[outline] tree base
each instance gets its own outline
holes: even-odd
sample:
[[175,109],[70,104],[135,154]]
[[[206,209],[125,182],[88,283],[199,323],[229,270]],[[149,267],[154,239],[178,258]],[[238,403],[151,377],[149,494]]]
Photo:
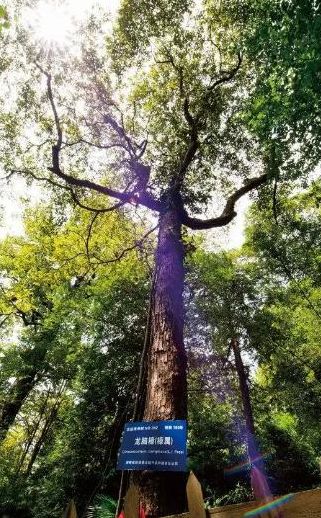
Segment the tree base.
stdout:
[[145,511],[146,518],[159,518],[175,514],[183,513],[187,510],[186,487],[187,476],[185,472],[158,472],[145,471],[133,474],[132,480],[139,487],[141,504]]

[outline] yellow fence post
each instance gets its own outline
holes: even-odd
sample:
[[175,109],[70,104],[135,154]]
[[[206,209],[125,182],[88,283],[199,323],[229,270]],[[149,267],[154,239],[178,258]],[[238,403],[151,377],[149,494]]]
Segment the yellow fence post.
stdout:
[[202,490],[201,486],[198,480],[192,471],[191,471],[188,479],[186,488],[188,505],[189,512],[190,518],[206,518],[206,512],[204,506],[204,502]]
[[64,518],[77,518],[77,512],[74,500],[72,499],[69,503],[66,509],[64,514]]
[[137,486],[132,484],[129,488],[125,496],[124,501],[124,510],[125,518],[136,518],[138,517],[139,509],[139,503],[140,499],[139,492]]

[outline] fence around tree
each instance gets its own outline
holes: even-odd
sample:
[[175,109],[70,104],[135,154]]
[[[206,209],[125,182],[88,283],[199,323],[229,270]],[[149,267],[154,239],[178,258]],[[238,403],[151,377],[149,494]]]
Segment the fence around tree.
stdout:
[[[283,518],[321,518],[321,488],[294,493],[287,502],[286,497],[275,497],[274,502],[282,502],[282,506],[263,512],[258,511],[259,506],[258,502],[254,501],[245,503],[231,505],[205,510],[203,503],[203,497],[201,487],[197,479],[191,471],[187,484],[187,496],[189,512],[178,515],[169,516],[164,518],[250,518],[275,518],[280,516],[280,511]],[[124,508],[121,514],[122,518],[137,518],[141,516],[140,509],[139,493],[137,487],[132,485],[127,492],[124,501]],[[65,511],[64,518],[77,518],[77,513],[75,505],[71,500]]]
[[[321,518],[321,489],[315,489],[296,493],[295,492],[293,499],[283,505],[282,510],[284,518]],[[253,501],[248,503],[231,505],[212,509],[207,511],[206,514],[207,518],[243,518],[245,514],[257,508],[257,503]],[[174,516],[166,518],[195,518],[188,513]],[[275,516],[274,511],[269,511],[271,512],[258,515],[257,516],[262,518],[267,517],[271,518]]]

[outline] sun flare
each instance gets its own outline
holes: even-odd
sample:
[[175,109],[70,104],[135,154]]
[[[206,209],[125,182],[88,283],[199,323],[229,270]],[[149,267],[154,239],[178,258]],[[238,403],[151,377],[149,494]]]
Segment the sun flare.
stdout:
[[120,0],[39,0],[33,8],[26,9],[24,14],[25,26],[32,33],[34,38],[42,43],[43,47],[57,47],[64,48],[69,47],[77,29],[83,20],[85,20],[95,7],[100,7],[106,9],[112,20],[115,16],[119,6]]
[[75,23],[72,11],[60,3],[55,3],[46,1],[42,1],[37,7],[34,13],[34,18],[32,24],[36,38],[49,45],[65,46],[72,34]]

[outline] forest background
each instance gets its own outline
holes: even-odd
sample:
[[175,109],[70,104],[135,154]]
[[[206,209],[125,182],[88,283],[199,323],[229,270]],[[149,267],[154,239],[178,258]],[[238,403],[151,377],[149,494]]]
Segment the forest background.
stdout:
[[[55,25],[49,42],[39,31],[38,2],[20,1],[1,7],[1,163],[4,189],[23,190],[23,233],[9,228],[0,243],[1,292],[0,397],[0,511],[14,517],[59,516],[71,497],[75,499],[80,516],[112,517],[121,475],[114,470],[123,425],[133,414],[153,276],[158,226],[156,216],[148,211],[151,201],[141,198],[142,185],[162,200],[178,156],[189,160],[180,197],[193,215],[183,217],[185,327],[184,331],[188,365],[189,468],[194,470],[202,484],[208,507],[251,499],[248,471],[229,474],[230,468],[246,460],[246,432],[231,340],[237,336],[246,369],[257,438],[264,456],[269,481],[275,495],[319,486],[321,377],[320,322],[321,314],[319,137],[320,127],[320,5],[313,1],[163,2],[123,2],[113,21],[100,8],[71,26]],[[251,195],[251,205],[247,215],[244,244],[236,248],[214,246],[206,231],[197,233],[188,226],[220,212],[227,197],[249,185],[260,174],[265,179]],[[122,188],[128,198],[119,201],[116,212],[96,192],[65,188],[57,180],[50,156],[61,125],[66,136],[59,151],[66,153],[64,165],[78,179],[88,170],[91,180]],[[196,148],[192,158],[183,151],[193,144],[193,117],[201,109]],[[93,126],[91,116],[98,113],[102,105],[109,107],[102,119],[108,131]],[[136,164],[151,164],[153,177],[144,177]],[[101,104],[88,102],[98,90]],[[112,103],[108,92],[118,91]],[[62,121],[54,117],[56,104]],[[120,184],[125,169],[127,184]],[[121,148],[121,155],[115,155],[113,147]],[[233,205],[232,219],[239,224]]]

